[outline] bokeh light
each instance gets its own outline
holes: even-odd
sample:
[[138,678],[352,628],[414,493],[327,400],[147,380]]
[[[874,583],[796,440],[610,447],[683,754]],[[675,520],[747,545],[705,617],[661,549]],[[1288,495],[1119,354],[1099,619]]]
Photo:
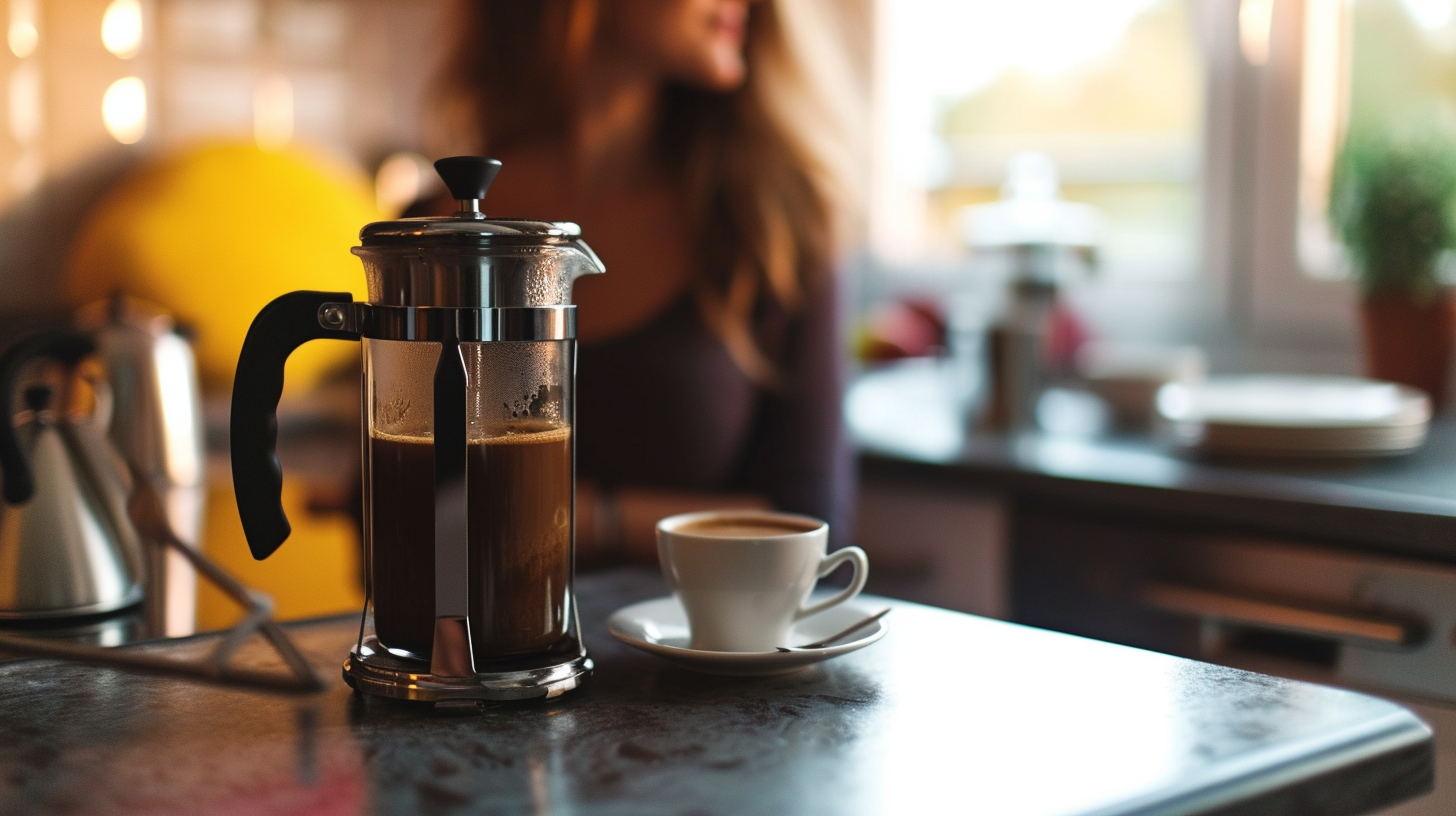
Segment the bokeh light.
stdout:
[[143,34],[142,8],[139,0],[112,0],[103,15],[101,34],[103,44],[107,51],[123,59],[128,59],[136,55],[140,50]]
[[114,82],[106,91],[102,101],[102,118],[108,133],[121,144],[135,144],[145,135],[147,124],[147,104],[145,83],[138,77],[125,77]]

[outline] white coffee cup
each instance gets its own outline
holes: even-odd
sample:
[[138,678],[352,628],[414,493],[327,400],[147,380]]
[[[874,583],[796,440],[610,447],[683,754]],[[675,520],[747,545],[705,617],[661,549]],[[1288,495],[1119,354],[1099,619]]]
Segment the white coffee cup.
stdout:
[[[670,516],[657,524],[659,558],[665,578],[682,605],[688,618],[691,648],[710,651],[749,652],[774,651],[776,647],[798,645],[786,642],[795,621],[854,598],[864,587],[869,569],[866,554],[858,547],[846,547],[826,556],[828,524],[812,517],[765,511],[710,511]],[[816,581],[847,561],[854,564],[854,575],[850,585],[830,598],[805,607]]]

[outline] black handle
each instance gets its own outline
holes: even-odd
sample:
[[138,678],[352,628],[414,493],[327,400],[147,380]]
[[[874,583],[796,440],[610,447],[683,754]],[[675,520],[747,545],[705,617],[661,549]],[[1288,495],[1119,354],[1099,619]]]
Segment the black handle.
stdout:
[[3,475],[3,495],[6,502],[13,505],[26,503],[32,496],[34,491],[33,471],[21,448],[11,417],[18,380],[26,363],[39,358],[52,358],[71,366],[95,351],[94,341],[87,335],[68,330],[53,330],[32,335],[15,343],[0,356],[0,404],[4,410],[3,419],[0,423],[0,471]]
[[230,420],[230,446],[234,489],[241,522],[252,554],[258,561],[269,557],[288,537],[292,531],[281,504],[282,474],[276,451],[278,429],[276,411],[283,390],[285,361],[294,349],[308,341],[318,339],[359,340],[358,333],[322,327],[318,314],[324,304],[353,302],[351,293],[300,291],[280,296],[264,307],[252,322],[240,354],[233,387]]
[[480,200],[485,198],[489,187],[502,167],[500,160],[474,156],[458,156],[437,160],[433,165],[456,201]]

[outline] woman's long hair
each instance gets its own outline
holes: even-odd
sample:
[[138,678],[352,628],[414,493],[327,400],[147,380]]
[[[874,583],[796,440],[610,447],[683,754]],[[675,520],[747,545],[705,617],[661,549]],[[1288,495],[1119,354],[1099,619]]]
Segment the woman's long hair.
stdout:
[[[855,211],[850,123],[858,97],[844,51],[833,38],[838,26],[824,0],[766,0],[751,7],[746,35],[746,79],[739,89],[725,93],[682,87],[666,88],[659,136],[663,158],[688,195],[692,228],[704,263],[694,271],[694,292],[706,324],[720,337],[737,364],[758,383],[772,384],[780,375],[755,338],[755,313],[767,301],[792,314],[802,306],[807,291],[832,272],[847,224]],[[450,128],[472,133],[477,150],[503,150],[559,134],[573,107],[573,94],[594,42],[601,0],[476,0],[459,3],[455,18],[457,44],[443,76]]]

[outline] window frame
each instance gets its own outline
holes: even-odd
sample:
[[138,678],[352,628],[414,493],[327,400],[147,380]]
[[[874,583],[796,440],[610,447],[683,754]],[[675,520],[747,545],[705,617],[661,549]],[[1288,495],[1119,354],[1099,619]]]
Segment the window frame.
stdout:
[[1307,357],[1344,357],[1344,370],[1354,370],[1358,354],[1357,293],[1352,280],[1307,274],[1298,249],[1306,0],[1274,0],[1268,62],[1255,70],[1241,107],[1255,122],[1252,157],[1244,171],[1253,171],[1246,205],[1253,217],[1248,225],[1249,279],[1237,307],[1249,326],[1253,349],[1283,350]]

